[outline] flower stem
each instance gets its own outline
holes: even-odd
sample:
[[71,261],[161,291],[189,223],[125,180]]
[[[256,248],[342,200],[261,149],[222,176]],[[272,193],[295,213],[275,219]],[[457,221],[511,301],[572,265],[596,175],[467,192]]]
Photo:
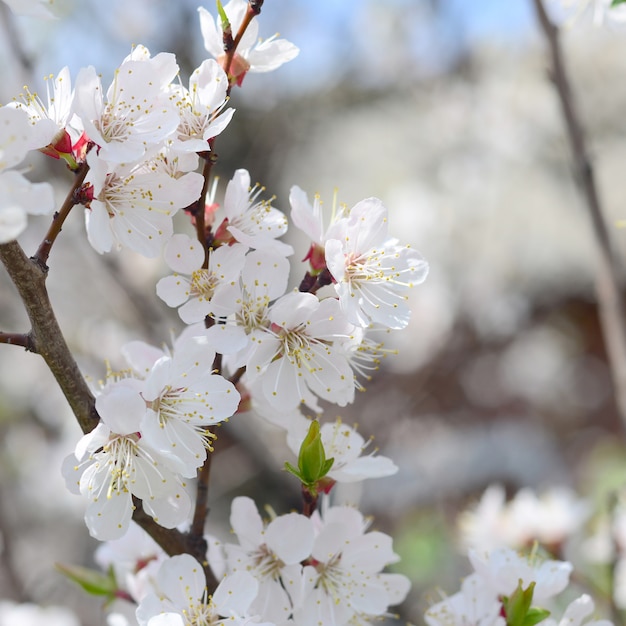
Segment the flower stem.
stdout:
[[[261,8],[263,4],[263,0],[249,1],[248,8],[231,46],[229,46],[225,51],[225,56],[223,64],[223,68],[227,76],[230,76],[230,70],[237,48],[253,18],[257,16],[261,12]],[[229,91],[231,85],[229,83]]]

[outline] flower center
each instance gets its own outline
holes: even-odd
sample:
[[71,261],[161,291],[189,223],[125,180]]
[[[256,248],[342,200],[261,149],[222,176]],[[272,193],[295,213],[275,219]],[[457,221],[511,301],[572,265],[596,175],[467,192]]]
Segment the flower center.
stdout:
[[266,544],[262,544],[251,556],[257,573],[261,578],[270,578],[274,580],[279,580],[280,574],[280,570],[284,567],[284,563],[272,553]]
[[189,598],[189,602],[188,609],[183,610],[183,614],[185,621],[185,626],[215,626],[219,623],[220,619],[216,613],[212,598],[205,602],[203,597],[200,601]]
[[202,301],[211,299],[217,286],[218,281],[215,275],[206,269],[200,269],[192,272],[190,288],[192,297],[195,297]]
[[104,445],[102,451],[106,456],[105,466],[109,475],[109,482],[106,494],[109,499],[114,493],[118,494],[128,491],[127,484],[133,480],[134,468],[134,460],[137,455],[137,443],[140,439],[138,434],[126,435],[128,436],[112,435],[110,441]]

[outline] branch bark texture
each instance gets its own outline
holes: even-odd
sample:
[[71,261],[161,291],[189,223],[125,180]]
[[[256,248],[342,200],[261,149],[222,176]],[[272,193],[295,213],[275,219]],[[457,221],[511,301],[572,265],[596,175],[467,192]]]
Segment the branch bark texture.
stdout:
[[95,407],[95,400],[72,355],[56,319],[45,285],[46,273],[37,263],[27,257],[19,244],[15,241],[0,245],[0,258],[19,293],[31,323],[31,329],[28,335],[30,340],[28,348],[42,357],[55,378],[66,398],[83,432],[88,434],[98,423],[98,417]]

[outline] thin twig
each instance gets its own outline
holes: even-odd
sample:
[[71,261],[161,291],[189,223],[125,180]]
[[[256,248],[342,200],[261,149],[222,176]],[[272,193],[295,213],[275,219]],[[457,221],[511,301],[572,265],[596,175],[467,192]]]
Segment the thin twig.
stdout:
[[622,298],[618,273],[618,264],[604,218],[594,177],[593,170],[580,122],[576,111],[560,45],[558,28],[551,22],[541,0],[533,0],[539,21],[548,43],[552,62],[552,77],[560,102],[573,157],[576,176],[583,192],[590,215],[597,246],[598,259],[596,272],[595,285],[601,323],[613,381],[615,388],[616,403],[623,426],[626,427],[626,311]]
[[73,184],[66,197],[59,211],[54,214],[52,222],[48,231],[33,258],[33,259],[44,271],[47,270],[47,261],[53,245],[61,230],[66,218],[71,210],[77,203],[75,197],[75,193],[82,185],[89,170],[90,169],[86,161],[80,165],[76,173],[76,177]]
[[35,352],[34,346],[31,339],[30,333],[21,333],[1,332],[0,330],[0,343],[22,347],[31,352]]
[[230,69],[238,46],[242,39],[253,18],[257,16],[261,12],[261,8],[263,4],[263,0],[257,0],[254,2],[250,2],[247,10],[238,30],[237,34],[234,39],[232,46],[227,49],[223,64],[223,68],[227,76],[229,76]]

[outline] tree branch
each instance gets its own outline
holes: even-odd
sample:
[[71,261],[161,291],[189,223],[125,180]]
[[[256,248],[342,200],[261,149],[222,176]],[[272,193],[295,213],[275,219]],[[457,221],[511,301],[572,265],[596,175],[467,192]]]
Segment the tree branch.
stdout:
[[622,424],[626,429],[626,311],[622,298],[617,268],[618,264],[603,215],[591,164],[582,129],[575,107],[572,92],[566,71],[557,28],[549,19],[541,0],[533,0],[540,25],[545,35],[550,51],[552,66],[551,76],[558,94],[572,152],[576,176],[587,204],[597,245],[598,256],[595,285],[601,323],[615,390],[616,401]]
[[32,326],[29,336],[31,341],[29,349],[41,355],[52,373],[69,403],[83,432],[88,434],[97,424],[99,419],[95,407],[95,400],[78,367],[70,351],[54,314],[45,285],[46,273],[36,262],[28,258],[18,243],[14,241],[0,245],[0,259],[6,268],[21,297]]
[[218,582],[208,564],[207,557],[207,543],[203,536],[198,537],[188,533],[183,533],[176,529],[167,529],[157,524],[143,509],[140,500],[133,497],[135,509],[132,516],[134,521],[155,540],[160,547],[170,556],[187,553],[193,556],[203,567],[208,591],[212,594],[218,586]]

